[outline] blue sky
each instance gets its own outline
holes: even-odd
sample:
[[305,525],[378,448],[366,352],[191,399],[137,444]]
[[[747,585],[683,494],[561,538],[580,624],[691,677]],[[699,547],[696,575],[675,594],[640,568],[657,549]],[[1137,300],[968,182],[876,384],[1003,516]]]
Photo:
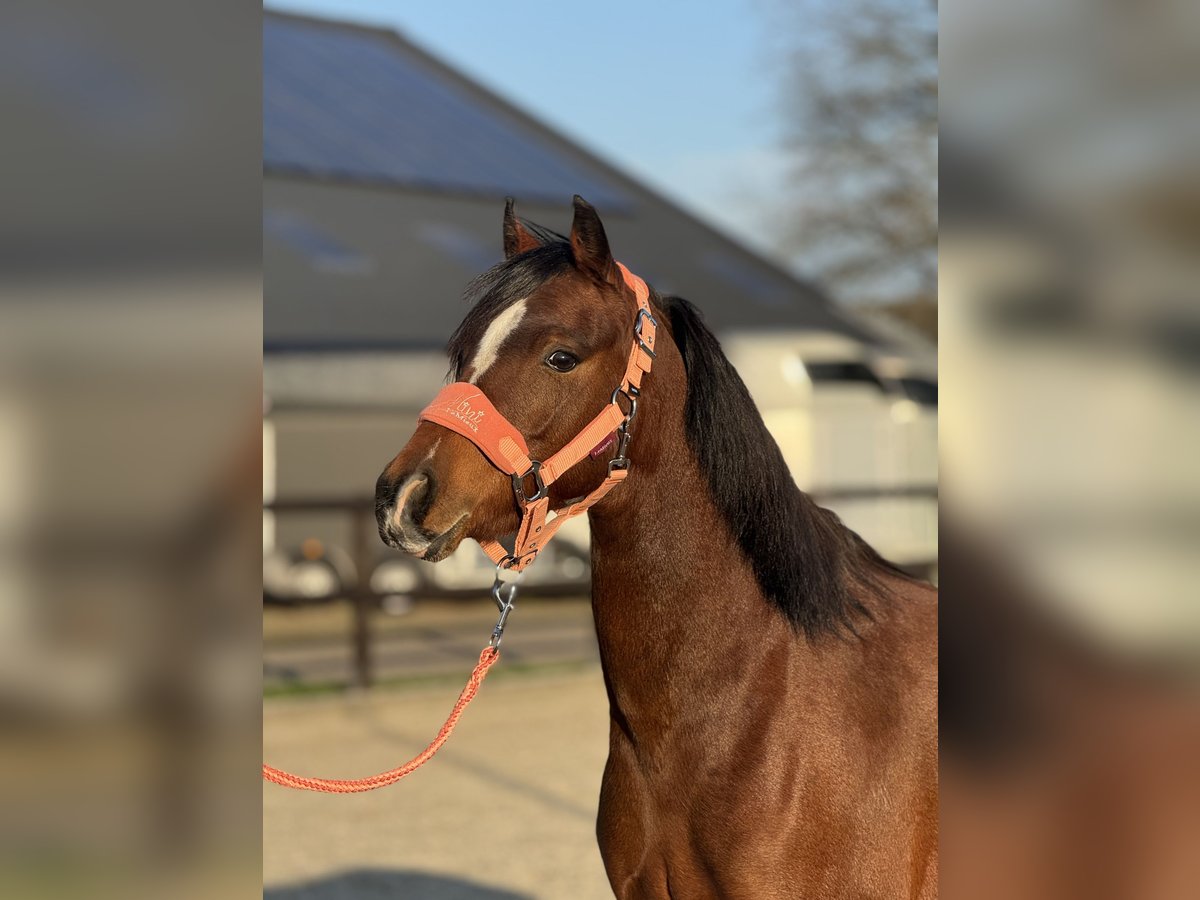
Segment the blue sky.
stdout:
[[272,8],[395,27],[432,52],[724,230],[765,250],[770,239],[762,225],[764,201],[770,201],[782,172],[777,108],[780,75],[772,65],[769,0],[708,0],[704,2],[611,0],[594,4],[536,1],[507,3],[461,0],[416,3],[397,0],[289,0],[269,3]]

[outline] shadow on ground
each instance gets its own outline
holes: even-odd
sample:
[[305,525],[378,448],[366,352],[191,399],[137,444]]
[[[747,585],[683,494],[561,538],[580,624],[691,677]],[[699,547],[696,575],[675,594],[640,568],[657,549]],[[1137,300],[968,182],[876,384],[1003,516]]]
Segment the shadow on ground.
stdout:
[[409,870],[386,870],[372,869],[350,871],[311,882],[281,887],[264,888],[264,900],[483,900],[533,900],[527,895],[482,885],[454,877]]

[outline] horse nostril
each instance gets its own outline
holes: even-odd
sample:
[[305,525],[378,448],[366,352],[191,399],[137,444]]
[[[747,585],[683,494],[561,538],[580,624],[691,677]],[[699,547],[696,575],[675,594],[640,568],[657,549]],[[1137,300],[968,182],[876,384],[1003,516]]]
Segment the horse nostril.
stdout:
[[433,483],[427,472],[416,472],[403,482],[397,492],[393,510],[393,516],[397,524],[407,523],[416,527],[422,522],[432,502],[434,491]]

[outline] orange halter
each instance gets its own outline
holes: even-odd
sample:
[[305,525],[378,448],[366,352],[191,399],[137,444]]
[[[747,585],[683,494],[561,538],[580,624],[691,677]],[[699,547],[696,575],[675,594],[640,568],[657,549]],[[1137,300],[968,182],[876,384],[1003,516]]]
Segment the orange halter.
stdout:
[[[418,420],[436,423],[470,440],[493,465],[510,476],[521,517],[511,553],[496,540],[479,541],[482,548],[500,568],[519,573],[527,568],[563,524],[596,504],[627,476],[629,461],[625,454],[629,439],[628,427],[636,414],[642,378],[652,368],[657,323],[651,312],[648,287],[642,279],[617,262],[626,285],[633,291],[638,307],[634,325],[634,338],[623,379],[613,392],[610,403],[568,443],[545,461],[531,460],[525,438],[493,405],[478,386],[465,382],[455,382],[443,388],[420,414]],[[607,477],[595,490],[559,509],[549,521],[549,486],[600,446],[615,431],[617,435],[617,453],[609,463]],[[628,412],[618,402],[623,395],[628,403]]]

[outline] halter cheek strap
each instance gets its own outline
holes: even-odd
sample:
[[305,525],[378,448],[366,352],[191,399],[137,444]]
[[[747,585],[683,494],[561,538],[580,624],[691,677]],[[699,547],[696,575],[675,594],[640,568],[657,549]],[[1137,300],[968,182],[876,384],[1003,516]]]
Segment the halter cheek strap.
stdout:
[[[480,541],[481,547],[499,567],[519,572],[526,568],[565,522],[587,511],[625,479],[630,465],[626,453],[630,437],[629,426],[635,416],[642,379],[652,368],[657,324],[651,312],[648,287],[642,279],[617,262],[626,285],[632,290],[637,304],[633,341],[625,372],[610,401],[572,440],[545,461],[531,460],[526,442],[520,432],[498,411],[478,386],[458,381],[443,388],[419,416],[419,421],[428,421],[456,432],[471,441],[493,465],[510,476],[521,518],[511,554],[499,541]],[[608,475],[595,490],[550,514],[548,492],[551,485],[603,443],[615,430],[618,448],[608,467]],[[623,408],[619,398],[624,397],[628,409]]]

